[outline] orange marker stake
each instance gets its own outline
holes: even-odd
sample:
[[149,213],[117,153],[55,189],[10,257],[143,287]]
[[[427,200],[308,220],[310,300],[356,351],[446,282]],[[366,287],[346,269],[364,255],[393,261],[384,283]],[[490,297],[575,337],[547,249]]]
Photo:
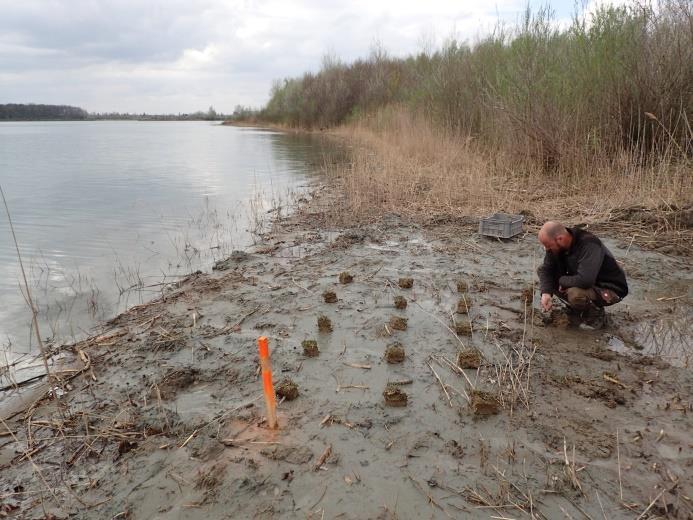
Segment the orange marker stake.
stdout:
[[263,390],[266,403],[268,424],[270,429],[277,429],[276,404],[276,397],[272,381],[272,374],[270,356],[269,352],[268,341],[266,337],[263,336],[258,338],[258,347],[262,374],[263,386]]

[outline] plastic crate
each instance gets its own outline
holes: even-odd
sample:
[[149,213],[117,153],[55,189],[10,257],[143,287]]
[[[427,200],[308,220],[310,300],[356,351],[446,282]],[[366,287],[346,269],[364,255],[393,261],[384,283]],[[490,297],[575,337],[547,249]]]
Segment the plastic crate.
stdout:
[[522,232],[522,227],[524,219],[523,215],[512,215],[501,213],[496,213],[494,215],[481,219],[479,225],[479,234],[487,236],[502,238],[510,238]]

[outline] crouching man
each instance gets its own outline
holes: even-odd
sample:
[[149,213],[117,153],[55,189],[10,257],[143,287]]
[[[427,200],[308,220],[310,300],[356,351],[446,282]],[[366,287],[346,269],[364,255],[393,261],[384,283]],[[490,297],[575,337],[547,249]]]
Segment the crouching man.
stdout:
[[553,308],[553,295],[562,300],[573,313],[589,326],[599,328],[605,324],[604,308],[619,302],[629,293],[625,274],[613,256],[600,239],[591,233],[578,228],[567,228],[557,222],[548,221],[544,224],[539,232],[538,237],[546,252],[543,263],[538,269],[540,284],[542,309],[547,312]]

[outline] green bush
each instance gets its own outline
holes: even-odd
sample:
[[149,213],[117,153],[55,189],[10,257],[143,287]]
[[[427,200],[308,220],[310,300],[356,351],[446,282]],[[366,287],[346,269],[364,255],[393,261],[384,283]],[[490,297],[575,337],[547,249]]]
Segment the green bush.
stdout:
[[663,0],[656,9],[633,2],[625,7],[604,7],[586,19],[575,17],[568,27],[558,28],[549,9],[526,13],[522,21],[511,28],[498,27],[492,34],[471,46],[451,39],[435,52],[400,59],[390,57],[379,48],[367,58],[346,65],[333,57],[325,59],[319,72],[274,83],[270,100],[259,116],[267,121],[295,127],[322,128],[342,124],[394,102],[429,115],[438,125],[473,136],[491,147],[503,146],[547,170],[574,168],[594,157],[616,156],[621,149],[640,154],[644,161],[674,152],[689,160],[693,150],[691,126],[688,119],[693,103],[693,18],[688,0]]

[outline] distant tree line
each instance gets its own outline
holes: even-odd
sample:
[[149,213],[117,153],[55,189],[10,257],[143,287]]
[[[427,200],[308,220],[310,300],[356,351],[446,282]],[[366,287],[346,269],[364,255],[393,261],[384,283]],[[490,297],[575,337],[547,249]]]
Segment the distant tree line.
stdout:
[[164,114],[149,114],[145,113],[137,114],[114,112],[90,113],[81,108],[65,105],[21,104],[0,104],[0,121],[20,121],[53,120],[73,121],[78,120],[129,120],[152,121],[198,121],[203,120],[214,121],[228,119],[226,115],[218,113],[211,105],[207,111],[199,111],[192,113]]
[[86,120],[89,116],[88,112],[81,108],[65,105],[25,104],[0,104],[0,120],[12,120],[16,121],[27,120]]

